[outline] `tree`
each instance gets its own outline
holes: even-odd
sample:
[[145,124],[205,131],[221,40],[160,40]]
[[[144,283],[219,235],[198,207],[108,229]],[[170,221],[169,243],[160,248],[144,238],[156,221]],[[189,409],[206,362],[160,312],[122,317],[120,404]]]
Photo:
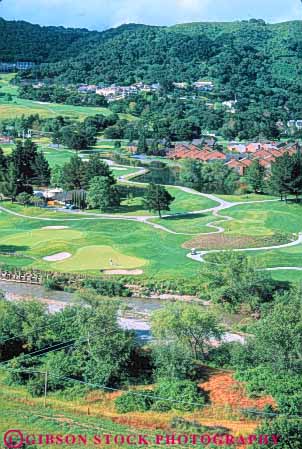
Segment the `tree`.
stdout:
[[190,378],[194,378],[196,374],[193,354],[188,351],[187,347],[178,341],[174,342],[169,341],[165,342],[161,340],[153,344],[152,351],[152,356],[154,364],[154,375],[156,379],[164,378],[167,377],[167,373],[169,373],[169,378],[171,379],[184,380]]
[[152,331],[155,337],[163,341],[169,341],[181,344],[189,350],[194,357],[204,360],[207,358],[207,353],[211,345],[213,339],[220,341],[222,334],[222,330],[215,315],[198,305],[192,304],[188,304],[180,302],[170,304],[161,310],[155,312],[152,316]]
[[265,168],[260,164],[259,160],[254,160],[250,166],[248,168],[246,172],[246,177],[247,181],[250,185],[255,193],[263,193],[264,186],[265,182]]
[[52,168],[51,173],[51,178],[50,182],[51,186],[56,188],[61,187],[64,185],[64,168],[57,164]]
[[302,193],[302,159],[300,147],[298,153],[292,156],[292,162],[291,179],[288,186],[289,190],[291,194],[295,195],[297,203],[299,198],[299,197]]
[[253,261],[243,254],[228,252],[212,255],[211,262],[215,264],[215,270],[212,265],[204,265],[202,273],[206,280],[204,286],[204,293],[213,301],[232,311],[238,311],[243,304],[248,305],[252,311],[259,311],[261,304],[272,301],[274,292],[277,287],[276,284],[267,273],[258,270]]
[[271,170],[270,185],[273,193],[278,193],[281,197],[282,201],[284,197],[286,202],[287,196],[290,190],[290,185],[292,180],[293,168],[293,159],[287,152],[282,156],[277,158],[275,162],[272,165]]
[[35,184],[41,186],[48,186],[50,182],[51,174],[51,172],[49,164],[44,155],[42,152],[38,152],[33,163],[33,169],[35,174],[34,179]]
[[69,162],[64,165],[63,170],[63,177],[64,187],[71,190],[75,190],[84,188],[85,182],[85,167],[84,163],[78,155],[74,155],[70,158]]
[[150,211],[157,211],[161,219],[161,211],[170,211],[170,205],[175,199],[166,189],[164,186],[158,185],[150,183],[147,188],[143,200],[145,207]]
[[108,178],[108,180],[111,185],[115,184],[115,179],[107,163],[101,160],[100,161],[99,155],[96,154],[91,156],[89,160],[85,165],[85,175],[84,179],[85,187],[88,187],[91,180],[95,177],[96,177],[100,176]]
[[82,342],[83,338],[79,339],[77,346],[77,354],[82,363],[84,369],[83,374],[85,380],[90,382],[108,386],[119,386],[122,380],[126,380],[129,374],[128,368],[135,345],[135,336],[133,332],[126,331],[122,330],[118,323],[118,318],[119,302],[112,300],[103,300],[100,306],[95,304],[93,308],[81,322],[80,327],[80,334],[86,336],[86,342]]
[[183,164],[180,176],[181,182],[186,186],[197,190],[200,191],[202,182],[201,179],[201,162],[198,161],[193,159],[186,159]]
[[23,143],[22,141],[18,141],[16,146],[13,150],[11,156],[11,160],[14,166],[17,173],[17,178],[21,180],[24,184],[28,184],[32,183],[36,175],[39,175],[35,170],[35,161],[37,157],[37,147],[35,143],[28,139]]
[[284,371],[301,374],[302,370],[302,356],[301,352],[302,344],[302,326],[301,289],[296,289],[278,298],[274,306],[269,313],[264,316],[254,327],[253,332],[255,336],[250,342],[253,347],[253,351],[255,364],[265,364],[270,366],[276,371],[280,372]]
[[17,195],[22,192],[32,193],[32,187],[29,185],[24,183],[23,179],[18,178],[18,174],[15,166],[12,161],[9,165],[7,170],[3,172],[0,172],[0,192],[3,196],[11,198],[12,201],[14,201]]
[[97,131],[94,127],[87,125],[83,124],[71,125],[65,126],[61,129],[60,134],[60,140],[62,144],[70,148],[77,150],[87,149],[88,148],[96,143],[96,135]]
[[147,154],[148,152],[148,147],[145,133],[146,132],[142,131],[139,136],[137,148],[137,152],[140,153]]
[[18,194],[16,198],[16,200],[19,204],[24,205],[30,205],[31,203],[32,197],[29,193],[23,192],[19,194]]
[[5,156],[3,151],[1,147],[0,148],[0,172],[5,170],[7,167],[7,158]]
[[94,209],[106,210],[108,207],[118,205],[120,200],[116,187],[111,184],[110,178],[103,176],[95,176],[90,182],[88,191],[87,196],[87,201],[88,207]]

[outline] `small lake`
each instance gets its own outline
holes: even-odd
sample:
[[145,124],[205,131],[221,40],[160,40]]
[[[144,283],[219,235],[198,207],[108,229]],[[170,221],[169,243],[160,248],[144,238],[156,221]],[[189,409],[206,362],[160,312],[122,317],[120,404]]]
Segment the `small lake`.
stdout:
[[180,167],[175,166],[171,167],[167,166],[168,165],[162,166],[155,166],[151,165],[146,167],[149,171],[149,172],[134,179],[138,182],[152,183],[170,185],[181,185],[180,178]]

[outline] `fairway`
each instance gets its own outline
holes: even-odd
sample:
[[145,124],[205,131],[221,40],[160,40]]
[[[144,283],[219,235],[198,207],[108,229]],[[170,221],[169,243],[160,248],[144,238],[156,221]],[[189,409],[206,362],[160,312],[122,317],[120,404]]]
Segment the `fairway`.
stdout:
[[[13,213],[20,213],[24,217],[18,217],[5,212],[0,213],[0,251],[12,251],[12,257],[2,255],[0,263],[18,267],[22,266],[62,272],[82,272],[99,275],[100,270],[121,270],[142,268],[144,276],[165,279],[183,279],[196,278],[201,271],[201,264],[186,257],[190,248],[213,249],[232,249],[253,247],[270,247],[297,239],[297,233],[302,231],[302,206],[292,203],[286,204],[280,201],[234,205],[222,210],[215,216],[211,211],[189,215],[177,215],[162,219],[149,218],[150,222],[165,228],[154,228],[144,222],[151,213],[142,208],[142,197],[138,197],[124,201],[121,207],[109,212],[119,219],[113,220],[108,217],[81,214],[22,206],[5,202],[1,204]],[[247,256],[253,258],[259,268],[302,266],[302,244],[293,247],[246,252]],[[169,187],[170,192],[176,197],[169,214],[182,214],[186,211],[203,210],[217,206],[217,202],[202,196],[183,191],[174,187]],[[302,279],[302,272],[284,271],[271,272],[272,277],[293,280]],[[71,256],[63,260],[46,261],[44,257],[60,255],[68,252]],[[128,215],[135,215],[138,219],[124,220]],[[210,222],[218,227],[209,227]]]
[[8,102],[4,100],[0,100],[0,120],[14,118],[22,115],[27,116],[35,114],[39,114],[43,118],[49,118],[61,115],[67,116],[76,119],[84,120],[86,117],[98,114],[109,115],[111,112],[106,108],[86,107],[80,106],[64,105],[52,103],[43,103],[19,98],[15,96],[11,102]]
[[89,246],[78,249],[72,257],[61,262],[50,263],[50,268],[58,269],[67,272],[72,272],[103,269],[128,269],[137,268],[145,265],[147,261],[135,257],[127,256],[115,250],[109,246]]
[[[9,83],[15,76],[15,74],[0,74],[0,93],[12,95],[12,98],[10,102],[7,98],[0,98],[0,120],[10,119],[24,115],[25,117],[36,114],[43,118],[49,118],[61,115],[76,119],[83,120],[87,117],[99,114],[108,115],[112,113],[108,108],[102,107],[91,107],[67,105],[35,101],[24,99],[18,97],[18,87],[15,86]],[[132,120],[135,118],[129,114],[119,114],[120,117],[128,120]]]

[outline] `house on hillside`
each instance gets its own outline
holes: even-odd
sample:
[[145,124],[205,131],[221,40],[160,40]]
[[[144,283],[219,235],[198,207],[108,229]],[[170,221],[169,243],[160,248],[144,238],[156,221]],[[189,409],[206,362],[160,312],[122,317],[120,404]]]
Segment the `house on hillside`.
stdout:
[[13,141],[12,137],[3,135],[0,135],[0,144],[12,144],[13,142]]
[[251,160],[246,158],[247,159],[236,160],[238,159],[232,159],[224,164],[226,165],[230,168],[237,172],[239,175],[240,176],[244,176],[247,169],[252,163],[252,161]]
[[137,144],[136,144],[132,142],[130,143],[129,143],[127,147],[127,151],[132,154],[136,154],[138,150]]
[[254,142],[247,144],[246,148],[246,152],[249,153],[254,153],[261,149],[261,143],[259,142],[255,143]]
[[227,148],[229,152],[233,152],[242,154],[246,152],[246,145],[244,144],[239,144],[234,142],[230,142]]
[[200,91],[212,91],[214,87],[214,86],[213,82],[209,81],[198,81],[193,83],[193,87]]

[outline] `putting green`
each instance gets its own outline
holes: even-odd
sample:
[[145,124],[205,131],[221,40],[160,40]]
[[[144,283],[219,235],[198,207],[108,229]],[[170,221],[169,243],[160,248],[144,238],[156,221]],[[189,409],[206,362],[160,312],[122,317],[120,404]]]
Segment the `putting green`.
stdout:
[[79,248],[71,258],[51,263],[50,261],[49,266],[66,272],[71,271],[81,271],[107,269],[131,269],[144,266],[147,262],[146,260],[139,258],[125,255],[114,249],[110,246],[88,246]]

